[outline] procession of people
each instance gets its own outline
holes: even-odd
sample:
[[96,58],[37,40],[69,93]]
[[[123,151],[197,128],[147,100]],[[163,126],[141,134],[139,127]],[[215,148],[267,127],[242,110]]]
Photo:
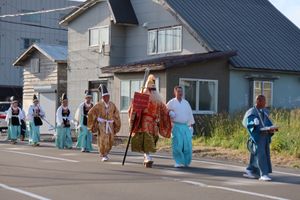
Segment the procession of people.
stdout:
[[[179,86],[174,87],[174,98],[170,100],[167,104],[163,102],[162,98],[158,92],[156,86],[156,80],[154,75],[150,74],[144,81],[145,83],[141,90],[140,94],[146,95],[147,102],[142,110],[139,110],[133,102],[128,109],[129,119],[129,125],[131,130],[130,139],[132,135],[131,146],[132,152],[142,153],[144,157],[143,163],[146,168],[151,168],[154,162],[151,154],[155,153],[157,143],[160,137],[171,138],[172,144],[172,152],[175,168],[189,167],[191,163],[193,151],[192,144],[192,139],[194,131],[193,126],[195,122],[192,109],[188,101],[184,99],[183,88]],[[61,104],[56,111],[55,142],[55,146],[59,149],[73,149],[73,143],[71,127],[73,123],[78,136],[76,146],[83,152],[89,152],[93,151],[93,135],[97,137],[97,142],[100,159],[104,162],[109,161],[109,155],[114,143],[114,139],[121,127],[121,120],[119,111],[117,107],[110,99],[110,94],[105,85],[101,84],[98,88],[102,98],[99,102],[92,102],[93,97],[91,91],[85,90],[84,101],[78,106],[73,120],[71,111],[69,108],[67,95],[64,92],[60,100]],[[242,123],[249,134],[249,139],[247,142],[247,147],[250,153],[250,160],[245,172],[244,177],[253,179],[256,178],[263,181],[272,181],[269,175],[272,171],[270,152],[270,148],[271,138],[278,129],[272,122],[265,107],[266,103],[266,97],[260,94],[256,99],[256,105],[248,110],[245,114]],[[19,102],[14,96],[10,98],[11,105],[7,112],[6,121],[8,125],[8,131],[7,140],[16,145],[18,139],[23,140],[27,136],[29,144],[35,147],[40,145],[40,128],[44,123],[46,114],[37,97],[34,93],[33,99],[26,116],[24,111],[19,106]],[[122,163],[124,164],[127,152],[127,149]]]

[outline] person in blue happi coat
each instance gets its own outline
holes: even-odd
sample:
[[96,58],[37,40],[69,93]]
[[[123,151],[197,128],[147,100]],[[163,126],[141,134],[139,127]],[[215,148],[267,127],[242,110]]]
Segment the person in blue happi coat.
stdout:
[[248,166],[244,175],[245,177],[253,179],[259,177],[259,180],[266,181],[271,181],[269,174],[272,173],[272,169],[270,153],[270,148],[271,138],[274,134],[275,131],[278,131],[278,128],[274,126],[272,122],[269,117],[267,109],[265,108],[266,104],[266,99],[264,95],[259,95],[256,99],[256,105],[248,110],[245,115],[243,121],[243,125],[247,128],[249,135],[249,139],[247,145],[250,152],[250,161]]

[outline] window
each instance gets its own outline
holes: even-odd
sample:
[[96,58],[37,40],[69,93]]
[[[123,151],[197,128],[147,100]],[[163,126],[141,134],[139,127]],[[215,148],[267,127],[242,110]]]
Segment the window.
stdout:
[[120,110],[123,111],[127,111],[129,107],[131,99],[134,97],[134,92],[139,92],[142,86],[142,80],[127,80],[125,81],[121,81],[121,101]]
[[[121,91],[120,106],[120,110],[123,111],[127,111],[129,107],[130,103],[134,96],[135,91],[136,92],[138,92],[141,90],[143,82],[142,80],[123,80],[125,81],[121,81]],[[156,81],[156,86],[158,93],[159,91],[159,79],[157,76]]]
[[26,49],[32,45],[34,43],[39,43],[40,41],[40,39],[27,38],[23,38],[23,48]]
[[255,105],[257,95],[264,95],[266,98],[266,107],[271,107],[273,102],[273,82],[269,81],[257,81],[257,80],[253,82],[253,105]]
[[92,94],[92,98],[95,105],[101,98],[98,87],[99,87],[100,84],[102,84],[106,86],[107,88],[108,86],[108,81],[106,80],[98,80],[94,81],[89,81],[88,84],[89,86],[88,87]]
[[[31,14],[29,15],[25,15],[21,16],[21,21],[24,22],[36,23],[40,24],[41,22],[41,14]],[[22,14],[23,13],[35,12],[33,10],[22,10]]]
[[177,27],[163,28],[159,29],[151,30],[148,31],[148,54],[158,54],[165,53],[178,52],[182,50],[182,27],[180,26],[175,26]]
[[30,65],[31,69],[31,73],[39,73],[40,71],[40,63],[38,58],[33,58],[35,59],[31,59]]
[[212,114],[217,113],[218,101],[218,81],[216,80],[211,80],[191,79],[180,79],[180,84],[183,88],[184,94],[185,99],[189,102],[194,113],[199,114]]
[[102,44],[107,45],[109,44],[109,27],[103,27],[101,28],[94,28],[89,30],[89,45],[92,46],[98,46],[101,45],[99,44],[104,45]]

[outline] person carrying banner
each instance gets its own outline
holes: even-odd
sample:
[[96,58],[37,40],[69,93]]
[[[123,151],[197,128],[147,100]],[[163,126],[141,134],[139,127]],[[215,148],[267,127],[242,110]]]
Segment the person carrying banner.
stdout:
[[155,79],[154,75],[150,74],[147,79],[143,93],[149,95],[149,99],[148,106],[142,111],[139,119],[133,121],[133,119],[137,114],[133,108],[133,104],[130,105],[129,111],[130,123],[133,129],[131,148],[132,152],[137,152],[144,153],[144,167],[151,168],[153,164],[153,160],[149,153],[156,153],[156,144],[158,140],[160,135],[166,138],[170,138],[171,134],[171,122],[166,105],[165,104],[156,89]]

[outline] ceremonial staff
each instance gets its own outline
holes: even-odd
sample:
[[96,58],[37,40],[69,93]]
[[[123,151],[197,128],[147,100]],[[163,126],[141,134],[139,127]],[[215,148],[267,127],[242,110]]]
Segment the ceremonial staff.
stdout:
[[[130,116],[130,122],[132,119],[132,122],[130,128],[130,132],[126,148],[122,164],[124,166],[129,147],[134,129],[134,128],[140,121],[141,116],[143,109],[147,108],[149,99],[149,95],[143,94],[143,93],[147,79],[148,76],[150,71],[148,67],[147,69],[146,67],[145,72],[142,87],[140,93],[136,92],[135,92],[133,101],[132,105],[133,107],[133,111]],[[138,100],[140,98],[144,100],[142,102]],[[139,121],[138,119],[139,117]]]

